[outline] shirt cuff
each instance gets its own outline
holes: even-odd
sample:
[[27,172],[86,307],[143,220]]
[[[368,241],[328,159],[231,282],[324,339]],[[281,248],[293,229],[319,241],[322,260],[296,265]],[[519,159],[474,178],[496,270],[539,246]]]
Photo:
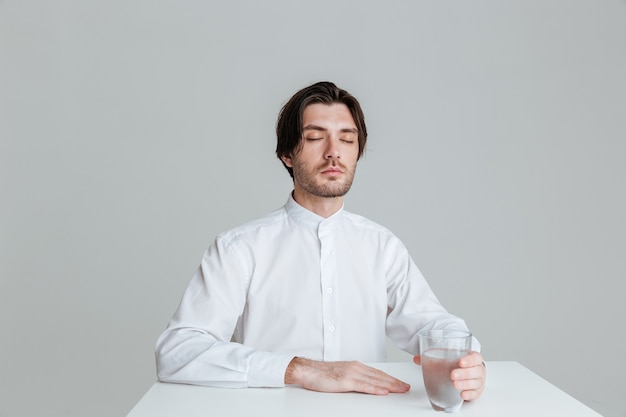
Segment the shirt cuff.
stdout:
[[477,338],[473,336],[472,337],[471,349],[472,351],[481,352],[481,345]]
[[285,372],[294,355],[283,354],[268,352],[256,352],[251,359],[248,374],[247,383],[248,387],[284,387]]

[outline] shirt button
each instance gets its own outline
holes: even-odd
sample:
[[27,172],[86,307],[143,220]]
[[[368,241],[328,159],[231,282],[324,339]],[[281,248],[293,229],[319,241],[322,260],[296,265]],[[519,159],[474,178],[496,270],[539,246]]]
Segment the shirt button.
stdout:
[[331,325],[327,328],[331,331],[334,331],[335,330],[335,326],[333,325]]
[[333,293],[333,289],[329,287],[330,288],[326,288],[328,289],[326,290],[328,294],[332,294]]

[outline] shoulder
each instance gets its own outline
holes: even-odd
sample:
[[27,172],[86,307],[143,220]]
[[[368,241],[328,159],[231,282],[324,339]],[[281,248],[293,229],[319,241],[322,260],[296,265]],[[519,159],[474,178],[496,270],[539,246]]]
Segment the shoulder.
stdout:
[[271,232],[272,230],[279,229],[286,217],[286,210],[282,207],[262,217],[242,224],[219,234],[216,239],[225,243],[230,244],[240,240],[256,236],[265,232]]
[[397,245],[404,246],[403,245],[399,238],[390,230],[384,226],[363,216],[346,211],[344,211],[344,216],[345,222],[348,226],[371,236],[374,236],[380,240],[384,240],[388,243],[392,243]]
[[355,227],[361,228],[384,234],[388,234],[393,235],[393,233],[388,229],[380,224],[365,217],[348,211],[344,211],[344,218],[347,223],[352,225]]

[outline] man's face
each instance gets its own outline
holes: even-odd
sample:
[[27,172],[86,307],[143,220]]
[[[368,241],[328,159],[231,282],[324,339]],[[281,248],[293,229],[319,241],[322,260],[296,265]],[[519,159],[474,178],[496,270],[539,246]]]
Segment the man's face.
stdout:
[[339,103],[327,104],[315,103],[306,107],[303,114],[303,120],[302,145],[291,156],[282,158],[286,165],[293,168],[294,183],[297,190],[316,197],[339,197],[345,195],[351,186],[356,168],[359,150],[357,127],[347,106]]

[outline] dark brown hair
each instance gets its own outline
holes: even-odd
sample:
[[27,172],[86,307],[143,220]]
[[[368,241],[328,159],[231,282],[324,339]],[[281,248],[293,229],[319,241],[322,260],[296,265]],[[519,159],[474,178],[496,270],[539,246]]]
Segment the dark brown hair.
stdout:
[[[367,138],[367,132],[363,112],[357,99],[346,91],[337,87],[333,82],[318,82],[302,89],[293,95],[280,111],[276,127],[277,139],[276,153],[279,159],[284,156],[290,156],[297,152],[302,143],[302,119],[305,108],[310,104],[319,103],[326,104],[341,103],[347,106],[358,129],[358,142],[359,148],[358,159],[363,155]],[[293,178],[293,170],[282,162],[292,178]]]

